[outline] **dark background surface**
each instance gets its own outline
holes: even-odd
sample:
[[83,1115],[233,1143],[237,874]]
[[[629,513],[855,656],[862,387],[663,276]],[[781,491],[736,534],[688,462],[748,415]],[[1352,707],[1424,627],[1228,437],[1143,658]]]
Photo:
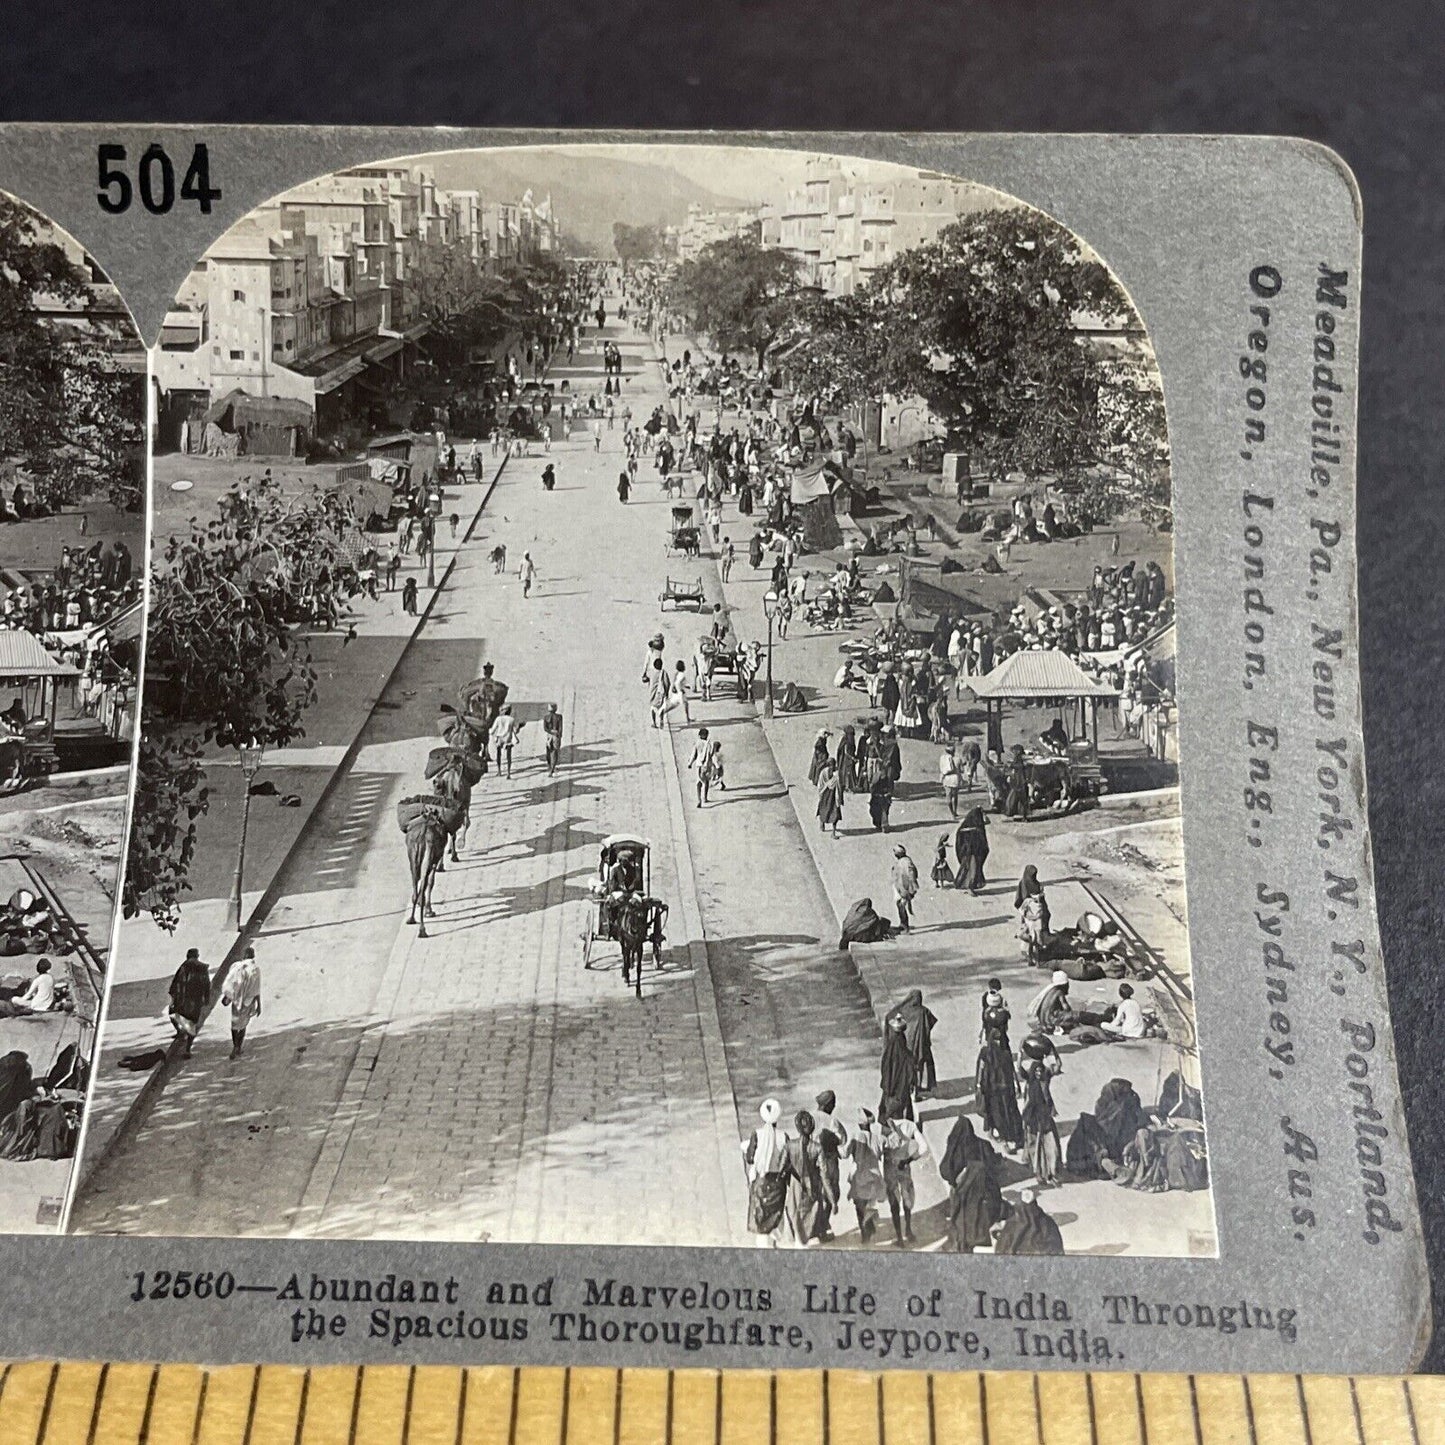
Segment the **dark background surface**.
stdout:
[[[428,4],[399,5],[7,5],[1,47],[0,120],[796,128],[801,129],[1295,133],[1334,146],[1357,172],[1366,218],[1360,447],[1360,598],[1371,827],[1395,1029],[1437,1303],[1445,1300],[1445,1071],[1439,1067],[1444,988],[1435,973],[1441,917],[1439,875],[1445,796],[1441,615],[1436,590],[1445,496],[1436,484],[1445,321],[1440,239],[1445,228],[1445,88],[1439,64],[1443,12],[1423,0],[1372,6],[1298,0],[1172,5],[1123,0],[1048,5],[1029,0],[720,3]],[[1425,1367],[1445,1370],[1445,1330],[1439,1332]]]

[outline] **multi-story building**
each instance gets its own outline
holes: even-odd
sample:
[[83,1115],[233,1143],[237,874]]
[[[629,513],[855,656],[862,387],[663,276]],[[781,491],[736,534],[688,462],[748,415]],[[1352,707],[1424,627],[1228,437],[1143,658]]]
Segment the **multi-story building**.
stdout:
[[677,256],[680,261],[693,260],[707,245],[739,235],[757,231],[760,216],[754,211],[718,211],[705,209],[697,203],[690,203],[686,218],[677,235]]
[[409,347],[428,330],[424,277],[427,252],[459,247],[478,269],[502,270],[558,248],[552,201],[488,202],[475,190],[447,191],[426,168],[375,166],[343,172],[306,183],[261,207],[216,242],[186,280],[153,354],[155,382],[163,418],[161,444],[180,436],[180,422],[231,391],[301,401],[314,410],[319,431],[329,431],[362,409],[379,384],[404,374]]
[[824,220],[831,215],[836,200],[848,186],[840,165],[834,160],[815,158],[807,162],[804,184],[788,192],[780,213],[779,245],[794,258],[804,281],[810,284],[821,284]]

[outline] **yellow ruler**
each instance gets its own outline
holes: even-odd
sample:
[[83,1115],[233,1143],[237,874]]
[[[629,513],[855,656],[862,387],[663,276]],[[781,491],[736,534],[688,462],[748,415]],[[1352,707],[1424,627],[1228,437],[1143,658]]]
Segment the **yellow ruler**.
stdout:
[[868,1374],[856,1372],[744,1372],[476,1367],[227,1367],[27,1363],[0,1369],[0,1440],[6,1445],[471,1445],[916,1445],[1272,1445],[1445,1445],[1445,1378],[1085,1374]]

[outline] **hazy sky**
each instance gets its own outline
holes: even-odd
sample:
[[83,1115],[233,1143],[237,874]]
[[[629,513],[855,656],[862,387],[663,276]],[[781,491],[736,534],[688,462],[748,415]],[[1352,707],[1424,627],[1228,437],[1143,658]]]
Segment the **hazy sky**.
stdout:
[[[647,145],[586,145],[546,147],[569,156],[605,155],[634,163],[673,169],[713,193],[750,202],[781,199],[788,190],[803,183],[807,163],[816,153],[757,147],[651,144]],[[841,157],[843,170],[849,177],[866,180],[900,179],[918,174],[916,169],[892,163]]]

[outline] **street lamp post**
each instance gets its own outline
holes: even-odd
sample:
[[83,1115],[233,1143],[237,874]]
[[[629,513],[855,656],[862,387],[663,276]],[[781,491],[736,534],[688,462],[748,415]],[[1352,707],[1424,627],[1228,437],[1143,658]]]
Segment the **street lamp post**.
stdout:
[[771,589],[764,595],[764,607],[768,630],[767,635],[766,690],[764,716],[771,719],[774,715],[773,648],[773,626],[779,599],[777,593]]
[[436,585],[435,572],[436,518],[429,514],[425,517],[423,525],[427,551],[427,586],[429,590],[434,590]]
[[243,902],[243,877],[245,853],[247,838],[252,784],[261,764],[264,751],[264,744],[249,742],[237,745],[237,749],[244,787],[242,821],[231,902],[229,923],[232,930],[239,932],[241,926]]

